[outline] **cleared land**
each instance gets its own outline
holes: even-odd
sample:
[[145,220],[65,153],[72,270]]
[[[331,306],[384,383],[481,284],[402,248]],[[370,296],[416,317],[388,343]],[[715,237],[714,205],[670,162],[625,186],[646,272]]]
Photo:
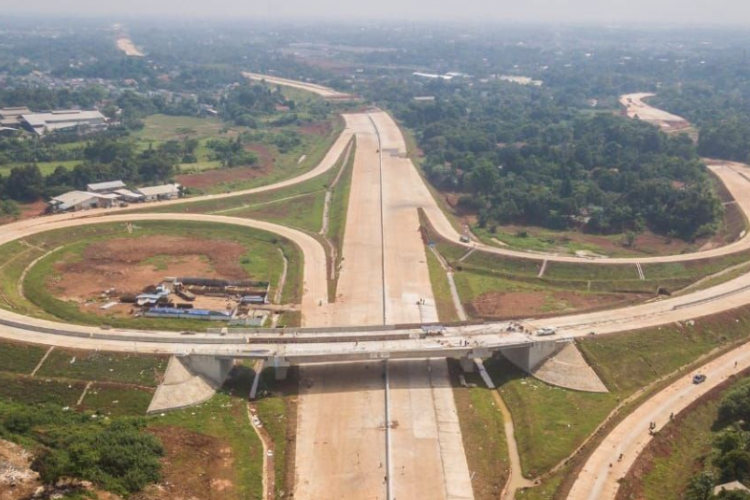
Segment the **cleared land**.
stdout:
[[130,38],[125,36],[122,36],[117,39],[117,45],[118,49],[125,53],[126,56],[131,57],[145,57],[145,55],[142,51],[138,49]]
[[247,72],[242,73],[247,78],[256,81],[264,81],[269,84],[285,86],[310,92],[325,98],[344,99],[352,98],[350,95],[336,91],[330,88],[320,85],[292,80],[272,76]]

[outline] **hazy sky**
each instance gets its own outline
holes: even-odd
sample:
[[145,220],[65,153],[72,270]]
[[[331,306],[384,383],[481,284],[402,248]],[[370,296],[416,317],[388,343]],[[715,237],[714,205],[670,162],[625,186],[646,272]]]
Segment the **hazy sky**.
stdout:
[[423,20],[460,20],[489,21],[614,23],[623,25],[647,22],[657,24],[725,24],[750,26],[750,0],[369,0],[115,0],[37,0],[26,2],[15,0],[0,0],[0,13],[67,15],[113,16],[134,17],[142,16],[201,17],[254,18],[272,16],[277,18],[384,19],[416,21]]

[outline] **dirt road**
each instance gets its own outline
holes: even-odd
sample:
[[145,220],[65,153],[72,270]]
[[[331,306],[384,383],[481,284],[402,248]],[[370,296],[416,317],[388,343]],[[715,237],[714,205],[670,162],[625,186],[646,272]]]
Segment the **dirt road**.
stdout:
[[[692,383],[692,374],[684,376],[649,399],[625,419],[610,433],[593,453],[585,464],[568,496],[568,500],[613,500],[616,496],[619,485],[618,480],[624,476],[651,439],[649,432],[649,423],[655,422],[657,431],[669,422],[670,414],[678,414],[702,396],[725,381],[734,374],[750,367],[750,344],[746,344],[703,366],[699,371],[707,376],[706,382],[698,385]],[[622,453],[622,460],[617,460]]]
[[646,103],[645,100],[656,95],[652,93],[634,93],[624,95],[620,97],[620,103],[625,107],[627,114],[630,118],[637,118],[643,121],[657,125],[665,131],[668,132],[689,128],[690,124],[684,118],[654,107]]

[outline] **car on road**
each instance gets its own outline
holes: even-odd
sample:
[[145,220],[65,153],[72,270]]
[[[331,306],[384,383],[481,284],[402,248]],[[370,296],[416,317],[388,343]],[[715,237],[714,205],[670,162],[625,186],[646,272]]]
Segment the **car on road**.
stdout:
[[468,243],[470,242],[470,238],[467,236],[466,235],[462,235],[461,237],[460,235],[460,242],[464,243]]
[[693,378],[693,383],[697,385],[698,384],[704,383],[707,377],[703,374],[695,374]]
[[536,333],[537,336],[550,336],[555,334],[557,330],[555,327],[547,326],[549,327],[543,327],[537,330]]

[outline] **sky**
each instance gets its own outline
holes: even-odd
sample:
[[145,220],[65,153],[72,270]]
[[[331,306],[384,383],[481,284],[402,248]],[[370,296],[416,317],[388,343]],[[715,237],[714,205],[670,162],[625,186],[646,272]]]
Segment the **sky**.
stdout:
[[750,0],[374,0],[195,0],[35,0],[27,3],[14,0],[0,0],[0,12],[8,14],[40,14],[71,17],[83,16],[136,18],[141,17],[203,17],[237,19],[247,18],[357,20],[432,21],[468,21],[491,22],[615,24],[621,26],[647,24],[750,25]]

